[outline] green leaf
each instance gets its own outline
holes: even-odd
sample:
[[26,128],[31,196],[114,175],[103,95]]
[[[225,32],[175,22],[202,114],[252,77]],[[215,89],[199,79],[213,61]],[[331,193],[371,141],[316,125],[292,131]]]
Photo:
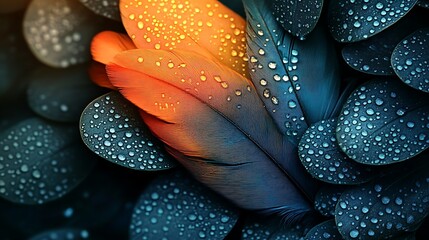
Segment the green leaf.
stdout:
[[339,145],[344,152],[351,158],[360,163],[375,165],[384,165],[404,161],[418,154],[429,147],[429,95],[423,93],[419,91],[406,87],[400,81],[393,79],[388,80],[375,80],[365,83],[353,92],[346,102],[338,119],[336,134]]
[[85,109],[82,114],[80,121],[80,125],[81,137],[88,148],[98,155],[118,165],[137,170],[152,171],[168,169],[176,166],[176,162],[164,149],[162,144],[154,137],[141,119],[138,109],[124,98],[117,92],[111,92],[100,97],[91,102]]
[[238,212],[226,202],[208,189],[188,176],[181,172],[173,172],[173,173],[162,175],[151,183],[143,192],[134,209],[130,227],[130,240],[147,239],[177,239],[178,237],[182,239],[223,239],[233,228],[238,218]]

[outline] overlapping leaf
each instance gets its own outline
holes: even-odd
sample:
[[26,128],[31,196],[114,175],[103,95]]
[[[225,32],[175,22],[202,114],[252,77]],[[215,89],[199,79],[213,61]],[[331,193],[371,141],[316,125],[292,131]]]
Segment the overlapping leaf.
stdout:
[[148,171],[164,170],[176,166],[175,162],[166,152],[163,148],[162,143],[152,135],[147,127],[141,119],[137,108],[130,103],[117,92],[111,92],[96,99],[87,106],[83,112],[80,121],[81,136],[84,142],[93,152],[106,159],[119,165],[132,169]]
[[414,88],[429,93],[429,28],[424,28],[417,31],[408,36],[399,43],[394,50],[391,59],[392,65],[395,72],[404,83]]
[[318,21],[322,11],[324,0],[269,0],[273,14],[276,19],[283,27],[287,32],[299,38],[305,38],[315,27]]
[[393,239],[393,237],[398,237],[398,239],[406,239],[401,235],[407,232],[415,231],[420,224],[429,213],[429,174],[427,161],[427,155],[425,155],[411,168],[407,168],[399,169],[389,175],[380,177],[376,180],[372,182],[346,191],[341,197],[336,207],[335,216],[338,229],[344,238],[349,239],[366,239],[370,238],[379,239]]
[[335,134],[335,130],[337,123],[336,119],[331,119],[327,120],[323,120],[314,124],[305,132],[300,141],[298,151],[301,162],[310,174],[317,179],[328,183],[339,184],[358,184],[369,181],[373,176],[374,172],[370,167],[357,163],[349,158],[343,153],[338,145]]
[[414,89],[405,87],[401,82],[395,79],[377,80],[367,82],[354,91],[345,104],[339,117],[336,131],[338,143],[341,148],[349,157],[358,162],[366,164],[377,165],[382,165],[394,163],[406,160],[418,154],[429,147],[429,96],[426,94]]
[[54,124],[35,118],[31,118],[17,123],[13,126],[3,131],[0,135],[0,162],[3,166],[0,170],[0,196],[14,202],[26,204],[40,204],[57,199],[69,192],[89,174],[93,167],[95,162],[84,148],[80,145],[79,137],[71,126]]
[[337,1],[330,1],[329,10],[329,26],[332,34],[337,41],[344,42],[354,42],[366,39],[382,31],[396,22],[411,10],[418,1],[419,0],[369,0],[364,2],[352,0],[339,0]]
[[305,238],[307,240],[321,240],[325,239],[336,240],[341,240],[343,239],[336,226],[334,218],[321,223],[312,228],[306,235]]
[[143,192],[134,209],[130,227],[130,240],[149,239],[174,239],[178,237],[184,239],[223,239],[231,230],[235,224],[238,218],[237,211],[222,199],[193,179],[181,172],[175,172],[161,176],[152,182]]
[[91,82],[87,75],[87,65],[80,65],[67,69],[55,69],[47,67],[40,67],[27,77],[31,80],[28,87],[27,95],[28,105],[38,114],[48,119],[63,122],[76,122],[78,121],[82,111],[91,100],[104,92]]

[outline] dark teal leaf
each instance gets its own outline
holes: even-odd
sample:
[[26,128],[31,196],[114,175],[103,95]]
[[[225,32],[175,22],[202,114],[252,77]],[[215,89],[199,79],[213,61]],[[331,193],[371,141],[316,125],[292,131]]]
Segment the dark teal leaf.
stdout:
[[327,240],[325,239],[334,240],[341,240],[343,239],[336,226],[334,218],[321,223],[312,228],[306,235],[305,238],[307,240]]
[[429,0],[420,0],[418,3],[418,5],[425,8],[429,8]]
[[380,177],[372,182],[350,189],[343,193],[336,207],[335,216],[338,229],[345,239],[391,239],[396,236],[400,239],[405,239],[400,236],[406,232],[415,231],[420,225],[429,212],[429,167],[427,163],[427,154],[411,169],[405,168],[400,168],[388,175]]
[[425,92],[429,92],[429,28],[424,28],[417,31],[408,36],[399,43],[394,50],[391,59],[392,65],[395,72],[404,83],[414,88]]
[[339,96],[339,88],[340,82],[336,57],[334,49],[322,28],[318,28],[309,35],[305,41],[301,41],[285,33],[284,29],[278,24],[263,1],[247,0],[244,1],[247,18],[247,37],[250,72],[252,80],[265,104],[267,109],[276,122],[277,126],[285,134],[289,135],[296,141],[310,124],[324,119],[331,114]]
[[425,16],[410,14],[408,14],[394,25],[378,34],[366,40],[350,44],[344,47],[342,51],[342,55],[347,64],[355,70],[369,74],[378,75],[395,75],[395,74],[391,66],[391,56],[394,49],[399,42],[405,37],[417,29],[424,23],[418,19]]
[[107,17],[107,18],[120,21],[121,19],[119,9],[119,0],[78,0],[95,13],[102,16]]
[[28,7],[23,22],[23,30],[25,38],[34,55],[42,62],[50,66],[63,68],[90,60],[90,53],[89,49],[92,38],[101,28],[101,24],[96,15],[94,14],[80,3],[74,0],[33,0]]
[[344,42],[354,42],[366,39],[384,30],[393,24],[409,12],[418,1],[419,0],[370,0],[363,2],[364,1],[346,0],[340,0],[336,1],[330,1],[329,10],[329,27],[333,36],[337,41]]
[[241,239],[244,240],[303,240],[305,235],[308,230],[306,227],[299,225],[294,225],[288,226],[284,224],[281,220],[275,216],[266,217],[260,216],[247,216],[242,230]]
[[342,151],[338,145],[335,134],[335,130],[337,123],[336,119],[330,119],[328,120],[323,120],[314,124],[306,130],[300,141],[298,148],[298,154],[303,165],[312,176],[317,179],[328,183],[337,184],[358,184],[369,181],[373,176],[374,173],[370,167],[358,163],[352,160]]
[[[20,20],[20,16],[16,16],[15,14],[0,14],[0,35],[2,36],[0,39],[0,102],[8,101],[12,98],[16,97],[22,90],[26,88],[27,80],[25,76],[34,66],[38,66],[37,61],[33,56],[26,43],[22,35],[21,29],[15,25]],[[14,1],[6,1],[10,3]]]
[[389,164],[406,160],[420,153],[429,146],[429,95],[423,93],[414,89],[406,87],[399,81],[395,79],[388,80],[376,80],[368,82],[364,84],[353,92],[344,106],[342,112],[339,117],[336,132],[339,145],[344,152],[351,158],[360,163],[375,165],[382,165]]
[[143,192],[134,209],[130,227],[130,240],[147,239],[223,239],[232,229],[238,218],[237,210],[230,206],[227,202],[193,179],[181,172],[173,172],[173,173],[162,175],[151,183]]
[[316,195],[315,200],[315,209],[324,216],[329,217],[333,217],[335,212],[335,208],[338,201],[341,195],[344,191],[345,190],[349,188],[348,186],[332,185],[325,185],[321,187]]
[[141,119],[138,109],[124,98],[117,92],[111,92],[100,97],[91,102],[85,109],[82,114],[80,121],[81,136],[87,147],[100,156],[112,162],[125,167],[138,170],[151,171],[168,169],[176,166],[176,163],[164,149],[162,144],[154,137]]
[[270,0],[271,7],[273,14],[276,19],[283,27],[287,32],[299,38],[305,38],[315,27],[318,21],[322,11],[324,0]]
[[49,230],[36,235],[36,236],[30,238],[29,240],[85,240],[94,239],[94,236],[91,235],[88,230],[81,229],[77,229],[66,228],[62,229],[59,229]]
[[74,126],[53,124],[36,118],[31,118],[20,122],[0,133],[0,196],[10,201],[26,204],[40,204],[57,199],[61,197],[70,191],[76,186],[89,174],[93,167],[95,162],[81,143]]
[[81,113],[87,104],[93,99],[103,93],[101,89],[92,83],[88,76],[86,65],[81,65],[66,69],[57,69],[46,67],[42,67],[29,76],[31,81],[28,87],[27,96],[29,106],[38,114],[48,119],[63,122],[76,122],[79,120]]

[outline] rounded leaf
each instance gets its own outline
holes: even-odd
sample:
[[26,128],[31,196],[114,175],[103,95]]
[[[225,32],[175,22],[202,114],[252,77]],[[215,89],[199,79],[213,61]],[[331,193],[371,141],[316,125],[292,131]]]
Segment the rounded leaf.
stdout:
[[82,240],[93,239],[93,237],[87,230],[81,229],[54,229],[56,230],[51,230],[43,232],[32,237],[28,240]]
[[334,218],[321,223],[312,228],[306,235],[305,238],[307,240],[324,240],[328,239],[333,240],[341,240],[343,239],[336,226]]
[[391,55],[397,44],[405,37],[425,23],[418,19],[425,16],[418,14],[414,14],[410,13],[386,30],[366,40],[346,45],[342,50],[342,56],[346,63],[355,70],[369,74],[386,76],[395,74],[391,65]]
[[134,209],[130,227],[130,240],[145,239],[202,239],[206,238],[211,239],[223,239],[233,228],[238,218],[237,211],[207,188],[185,174],[178,172],[163,175],[152,182],[143,192]]
[[395,172],[381,177],[370,183],[348,190],[342,194],[336,208],[335,215],[337,226],[340,232],[345,239],[391,239],[398,236],[397,240],[405,238],[398,237],[406,232],[415,231],[419,226],[429,212],[429,169],[426,159],[421,159],[420,164],[416,164],[413,169],[399,169]]
[[429,8],[429,0],[420,0],[418,3],[418,5],[425,8]]
[[418,1],[419,0],[368,0],[364,2],[363,1],[347,0],[339,0],[335,1],[331,1],[329,8],[329,27],[333,36],[337,41],[344,42],[354,42],[366,39],[382,31],[393,24],[409,12]]
[[407,37],[398,44],[394,50],[391,59],[392,65],[395,72],[404,83],[416,89],[429,93],[429,28],[425,28],[416,31]]
[[23,22],[23,29],[25,38],[30,48],[36,57],[42,62],[50,66],[63,68],[90,60],[90,53],[89,48],[92,37],[100,30],[99,22],[94,14],[77,1],[73,0],[33,0],[28,7]]
[[367,82],[355,90],[347,100],[338,119],[336,134],[339,145],[344,152],[351,158],[360,163],[375,165],[384,165],[404,161],[418,154],[424,150],[429,146],[429,95],[420,92],[411,88],[405,87],[400,81],[393,79],[388,80],[376,80]]
[[81,115],[80,124],[81,136],[87,147],[100,156],[116,164],[132,169],[149,171],[169,169],[177,165],[176,163],[164,149],[162,144],[154,137],[141,119],[138,109],[117,92],[111,92],[96,99],[87,106]]
[[241,238],[243,240],[260,240],[264,239],[269,240],[302,240],[308,230],[308,229],[300,225],[285,225],[278,217],[274,216],[270,216],[269,218],[262,216],[252,216],[246,218],[242,231]]
[[309,173],[315,178],[328,183],[339,184],[357,184],[368,181],[372,178],[373,172],[370,167],[357,163],[349,158],[339,147],[335,135],[335,130],[337,123],[336,119],[332,119],[328,120],[323,120],[316,123],[306,130],[301,139],[298,146],[298,152],[301,162]]
[[317,193],[315,197],[315,209],[324,216],[329,217],[330,217],[334,216],[335,210],[336,205],[341,195],[347,188],[346,186],[341,186],[323,185]]
[[119,9],[119,0],[79,0],[80,2],[90,9],[95,13],[102,16],[106,17],[110,19],[117,20],[119,21],[121,19]]
[[93,168],[95,161],[89,157],[88,152],[80,143],[79,138],[73,126],[53,124],[36,118],[31,118],[20,122],[0,133],[0,163],[2,167],[0,169],[0,196],[10,201],[25,204],[40,204],[57,199],[69,192],[85,178]]
[[31,81],[28,87],[27,96],[28,103],[34,112],[50,120],[65,122],[71,122],[78,121],[83,110],[90,101],[104,92],[90,81],[88,75],[86,65],[80,65],[67,69],[57,69],[46,67],[42,67],[29,76]]
[[271,3],[271,7],[273,14],[276,19],[283,27],[287,32],[297,37],[302,39],[306,37],[315,27],[319,19],[323,6],[323,0],[272,0]]

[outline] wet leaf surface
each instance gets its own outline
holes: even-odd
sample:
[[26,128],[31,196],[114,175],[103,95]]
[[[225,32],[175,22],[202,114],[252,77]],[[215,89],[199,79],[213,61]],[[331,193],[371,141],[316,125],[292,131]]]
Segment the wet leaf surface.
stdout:
[[88,61],[90,58],[89,46],[92,38],[101,28],[100,20],[89,10],[76,0],[33,0],[27,9],[23,23],[23,29],[25,38],[34,55],[42,62],[50,66],[55,67],[63,68]]
[[120,21],[119,2],[119,0],[79,0],[80,2],[97,14],[114,20]]
[[312,228],[306,235],[305,238],[307,240],[321,240],[325,239],[336,240],[341,240],[343,239],[336,226],[334,218],[321,223]]
[[399,43],[394,50],[391,59],[392,65],[395,72],[404,83],[416,89],[429,93],[429,28],[424,28],[417,31],[408,36]]
[[410,88],[405,87],[399,80],[393,79],[387,80],[375,80],[367,82],[354,91],[346,102],[338,119],[336,134],[339,145],[344,152],[351,158],[360,163],[375,165],[381,165],[390,164],[406,160],[418,154],[429,147],[429,95]]
[[87,176],[93,168],[95,161],[79,141],[79,137],[74,130],[74,126],[58,125],[35,118],[31,118],[17,123],[13,126],[0,132],[0,163],[1,167],[0,172],[0,196],[10,201],[25,204],[40,204],[57,199],[69,192]]
[[269,240],[303,240],[305,235],[308,230],[307,228],[299,225],[293,226],[288,226],[282,223],[281,219],[275,217],[269,218],[262,216],[254,215],[250,215],[246,220],[243,227],[241,237],[242,240],[260,240],[264,239]]
[[405,239],[400,236],[406,232],[415,231],[429,212],[429,174],[426,154],[420,158],[412,168],[407,168],[399,169],[395,172],[382,176],[370,183],[350,189],[342,194],[336,207],[335,216],[338,229],[344,238],[349,239],[366,239],[370,238],[379,239],[391,239],[396,236],[399,239]]
[[46,231],[36,235],[36,236],[30,238],[29,240],[81,240],[94,239],[94,238],[90,232],[86,230],[82,229],[56,229],[52,230]]
[[410,11],[419,0],[368,0],[366,1],[344,0],[342,1],[331,1],[329,7],[329,27],[332,34],[335,39],[340,42],[354,42],[366,39],[382,31],[392,25]]
[[208,189],[186,175],[180,172],[174,172],[161,176],[152,182],[143,192],[134,209],[130,227],[130,239],[134,240],[141,239],[175,239],[179,238],[184,239],[222,239],[232,230],[238,218],[238,214],[237,210],[228,204],[225,200],[220,198]]
[[341,195],[345,190],[349,188],[350,187],[345,186],[333,185],[323,185],[319,190],[315,198],[315,209],[324,216],[329,217],[333,217],[335,213],[335,208],[338,201]]
[[315,27],[318,21],[322,11],[324,0],[270,0],[271,7],[273,14],[276,19],[283,27],[288,33],[299,38],[305,38]]
[[374,173],[370,167],[357,163],[349,158],[339,147],[336,138],[335,131],[337,123],[336,119],[331,119],[318,122],[309,127],[303,135],[298,146],[298,152],[301,162],[310,174],[315,178],[324,182],[336,184],[358,184],[369,181],[373,176]]
[[96,99],[87,106],[82,114],[80,122],[81,136],[87,147],[100,156],[112,162],[125,167],[138,170],[151,171],[169,169],[176,166],[176,162],[164,149],[162,144],[152,135],[147,127],[142,120],[138,110],[135,106],[130,103],[117,92],[111,92]]
[[62,70],[46,67],[40,67],[27,78],[31,78],[27,93],[28,105],[38,114],[48,119],[63,122],[75,122],[79,121],[80,116],[84,108],[96,97],[103,93],[104,91],[92,83],[88,76],[86,64],[77,66]]
[[425,16],[422,14],[416,14],[410,13],[389,28],[366,40],[346,45],[342,50],[342,57],[349,66],[358,71],[369,74],[386,76],[395,74],[391,65],[391,56],[397,44],[401,42],[402,39],[426,23],[418,20]]

